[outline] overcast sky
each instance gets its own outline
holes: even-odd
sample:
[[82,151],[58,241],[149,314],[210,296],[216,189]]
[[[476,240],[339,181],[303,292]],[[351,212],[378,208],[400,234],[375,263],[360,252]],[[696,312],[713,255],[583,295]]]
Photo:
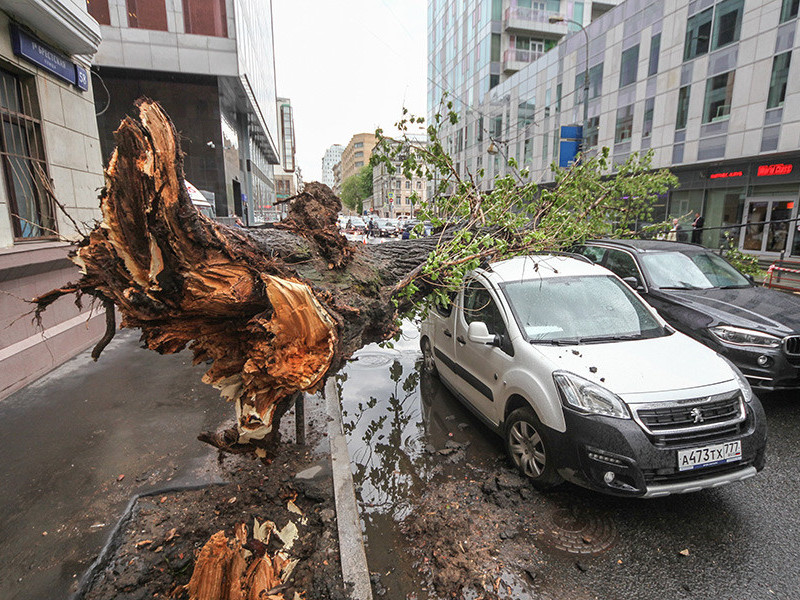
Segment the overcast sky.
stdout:
[[273,0],[273,18],[277,87],[277,96],[290,98],[293,106],[298,164],[305,182],[321,179],[321,161],[326,149],[335,142],[346,146],[353,134],[373,131],[379,126],[389,133],[400,118],[403,105],[413,113],[424,117],[426,109],[426,18],[427,0],[349,0],[345,3],[327,0]]

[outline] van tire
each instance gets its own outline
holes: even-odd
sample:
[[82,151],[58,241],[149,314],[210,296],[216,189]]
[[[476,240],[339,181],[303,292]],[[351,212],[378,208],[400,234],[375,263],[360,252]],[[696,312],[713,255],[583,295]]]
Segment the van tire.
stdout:
[[540,490],[551,488],[563,482],[555,467],[553,447],[548,437],[548,432],[541,423],[533,410],[529,407],[522,407],[513,411],[506,419],[504,437],[508,454],[514,464],[521,474],[529,479],[534,487]]

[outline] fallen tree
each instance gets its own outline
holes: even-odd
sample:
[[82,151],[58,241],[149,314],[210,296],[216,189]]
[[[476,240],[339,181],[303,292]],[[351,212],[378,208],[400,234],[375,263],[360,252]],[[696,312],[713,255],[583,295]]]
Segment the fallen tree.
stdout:
[[599,232],[611,209],[629,218],[651,197],[671,183],[670,177],[648,174],[646,163],[620,171],[620,176],[604,183],[591,161],[559,174],[553,190],[538,189],[533,182],[516,184],[519,173],[495,180],[495,191],[483,195],[474,182],[461,178],[430,127],[431,146],[416,150],[406,142],[392,146],[406,148],[404,173],[444,173],[439,191],[450,190],[431,214],[439,232],[433,236],[374,245],[352,245],[339,232],[335,221],[342,204],[326,185],[311,182],[291,201],[288,218],[274,229],[248,230],[224,226],[196,212],[183,183],[182,155],[174,125],[156,102],[139,100],[137,118],[126,118],[115,133],[117,146],[105,174],[107,182],[100,199],[103,220],[79,244],[71,258],[83,270],[81,280],[34,299],[39,313],[64,294],[89,295],[106,305],[108,331],[92,355],[96,358],[115,332],[114,305],[120,311],[123,327],[140,328],[144,345],[162,354],[191,349],[195,362],[212,364],[203,379],[236,406],[236,427],[220,432],[202,434],[201,439],[229,452],[253,451],[264,458],[275,425],[297,392],[314,392],[354,351],[368,343],[389,338],[396,332],[396,317],[428,293],[452,290],[466,270],[488,260],[562,245]]

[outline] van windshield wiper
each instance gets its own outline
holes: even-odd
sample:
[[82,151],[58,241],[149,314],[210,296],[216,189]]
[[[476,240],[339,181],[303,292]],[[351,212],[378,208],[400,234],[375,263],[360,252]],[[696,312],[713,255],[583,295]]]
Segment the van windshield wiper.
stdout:
[[532,339],[528,341],[532,344],[544,344],[557,346],[576,345],[580,344],[581,340],[577,338],[569,338],[565,339]]
[[622,341],[643,339],[643,334],[628,334],[626,335],[614,335],[600,336],[580,338],[580,343],[598,343],[610,341]]

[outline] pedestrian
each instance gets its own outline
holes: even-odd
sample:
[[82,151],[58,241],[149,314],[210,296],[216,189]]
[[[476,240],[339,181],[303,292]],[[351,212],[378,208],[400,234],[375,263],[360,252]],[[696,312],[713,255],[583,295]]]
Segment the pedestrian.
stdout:
[[669,241],[681,241],[680,239],[681,229],[678,218],[673,218],[672,223],[672,227],[667,234],[666,239]]
[[236,216],[234,223],[236,227],[243,228],[244,228],[244,225],[240,217]]
[[374,229],[375,225],[373,220],[371,217],[368,224],[368,237],[374,237]]
[[692,231],[691,242],[697,244],[701,244],[702,235],[702,231],[704,226],[704,217],[698,212],[696,212],[694,221],[692,225]]

